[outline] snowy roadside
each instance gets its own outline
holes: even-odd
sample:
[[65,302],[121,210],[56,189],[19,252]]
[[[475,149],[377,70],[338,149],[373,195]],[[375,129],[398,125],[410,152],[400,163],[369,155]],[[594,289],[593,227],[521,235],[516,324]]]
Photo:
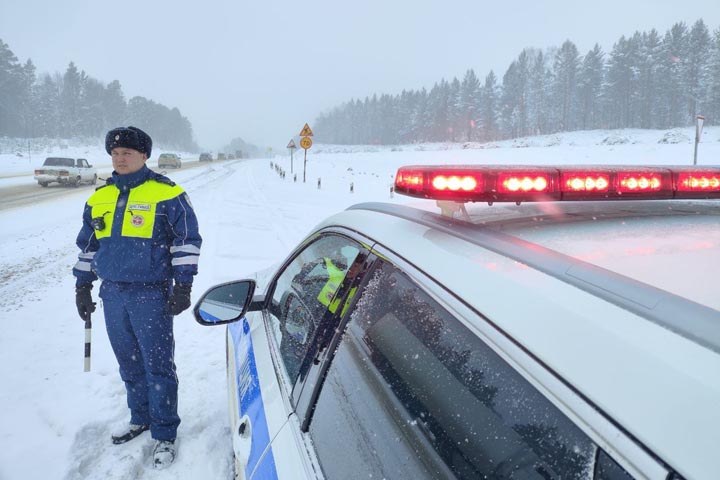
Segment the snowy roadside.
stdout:
[[[113,424],[127,421],[124,390],[105,332],[101,303],[93,318],[93,365],[91,373],[82,373],[83,327],[75,312],[72,269],[78,255],[74,243],[88,189],[80,189],[57,198],[0,211],[0,321],[4,327],[0,335],[0,425],[0,479],[93,478],[111,479],[142,478],[164,479],[231,478],[231,450],[227,411],[224,329],[199,327],[188,310],[176,318],[176,355],[180,385],[180,449],[177,464],[167,471],[155,472],[148,463],[149,435],[121,447],[109,443],[109,433]],[[217,162],[190,169],[167,173],[187,190],[197,211],[204,240],[199,273],[193,288],[193,302],[211,285],[251,275],[284,259],[295,245],[324,217],[351,204],[367,201],[384,201],[419,204],[428,201],[390,196],[389,187],[399,164],[458,163],[691,164],[692,143],[660,144],[655,141],[599,145],[603,131],[588,141],[569,137],[559,145],[478,149],[418,150],[414,149],[340,152],[308,153],[307,183],[302,183],[302,160],[297,154],[293,165],[301,180],[292,181],[289,156],[271,160],[287,171],[285,179],[278,176],[267,159]],[[720,156],[720,128],[715,127],[701,146],[701,159],[712,159],[716,165]],[[322,189],[317,189],[317,179],[322,178]]]
[[[571,149],[605,149],[609,152],[640,146],[650,150],[654,147],[678,146],[678,150],[685,153],[675,160],[679,164],[691,163],[695,133],[694,126],[667,130],[649,130],[635,129],[583,131],[552,134],[483,143],[476,142],[430,143],[399,145],[337,145],[315,144],[309,152],[309,156],[323,156],[343,154],[385,154],[423,152],[444,152],[452,154],[460,150],[489,150],[493,151],[532,148],[543,149],[547,148],[551,151]],[[111,168],[111,162],[100,140],[93,144],[83,143],[70,144],[59,140],[41,142],[44,147],[28,153],[25,148],[27,141],[21,140],[0,139],[0,188],[4,180],[25,176],[32,176],[34,169],[40,167],[47,156],[85,158],[99,169]],[[706,126],[703,130],[700,151],[701,164],[718,164],[704,150],[713,149],[720,140],[720,126]],[[156,168],[158,155],[165,151],[172,151],[156,145],[148,165]],[[197,154],[176,151],[183,159],[196,160]],[[302,162],[301,151],[297,151],[298,162]]]

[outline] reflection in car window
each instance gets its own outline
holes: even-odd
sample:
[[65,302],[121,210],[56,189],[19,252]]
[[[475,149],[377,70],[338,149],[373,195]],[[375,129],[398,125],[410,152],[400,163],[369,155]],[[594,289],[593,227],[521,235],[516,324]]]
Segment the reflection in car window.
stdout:
[[206,293],[202,301],[199,306],[199,310],[204,320],[211,321],[225,321],[240,317],[248,298],[248,290],[250,285],[246,282],[234,282],[229,284],[217,286]]
[[392,266],[386,263],[374,275],[352,312],[350,322],[328,372],[310,427],[310,434],[323,470],[328,478],[475,478],[583,479],[591,477],[595,448],[591,441],[555,407],[471,332]]
[[344,237],[333,235],[327,235],[310,244],[290,263],[278,278],[273,291],[269,316],[275,339],[280,348],[281,356],[291,383],[295,382],[300,371],[300,367],[309,347],[317,326],[326,312],[336,312],[338,300],[335,295],[343,281],[348,270],[360,251],[359,245]]

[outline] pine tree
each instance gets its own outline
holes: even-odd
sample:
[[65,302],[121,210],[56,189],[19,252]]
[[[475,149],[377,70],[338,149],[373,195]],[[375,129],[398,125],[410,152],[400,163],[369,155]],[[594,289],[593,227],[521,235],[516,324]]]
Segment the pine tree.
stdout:
[[517,61],[513,61],[508,68],[503,76],[503,81],[501,90],[500,103],[498,110],[498,124],[500,133],[502,138],[514,138],[520,136],[518,125],[518,105],[520,94],[519,90],[520,86]]
[[31,59],[28,59],[22,67],[20,71],[20,90],[21,96],[18,98],[20,118],[22,123],[21,127],[24,137],[29,138],[35,137],[37,129],[35,124],[36,120],[35,110],[34,87],[36,80],[36,69]]
[[415,109],[412,120],[412,129],[414,142],[423,142],[428,140],[430,129],[430,115],[428,95],[427,90],[423,87],[416,95]]
[[639,126],[642,128],[655,128],[658,124],[658,109],[657,100],[659,93],[659,73],[662,56],[661,43],[657,30],[653,29],[648,33],[644,33],[642,38],[640,68],[638,73],[639,81],[639,110]]
[[462,108],[461,103],[461,83],[455,76],[448,86],[448,123],[446,141],[455,142],[464,136],[464,125]]
[[78,134],[81,111],[81,84],[83,77],[73,62],[70,62],[66,71],[62,78],[62,83],[60,93],[60,109],[61,133],[66,139]]
[[532,135],[536,135],[545,133],[549,131],[548,119],[549,97],[548,88],[550,84],[549,73],[546,63],[547,58],[542,51],[537,51],[529,67],[530,75],[528,91],[528,133]]
[[594,48],[587,53],[583,59],[578,81],[578,92],[580,111],[579,127],[584,130],[597,128],[600,126],[601,112],[601,98],[603,81],[604,65],[604,53],[599,45],[595,44]]
[[450,88],[448,82],[442,78],[440,82],[435,84],[428,95],[428,112],[430,116],[430,121],[428,122],[429,132],[429,141],[440,142],[447,139],[449,124],[449,96]]
[[121,86],[119,81],[114,80],[105,87],[105,92],[103,96],[102,106],[104,114],[104,128],[108,130],[126,124],[127,106]]
[[686,89],[687,101],[687,115],[692,123],[697,115],[701,114],[704,107],[703,102],[705,95],[705,87],[703,84],[703,80],[710,61],[711,38],[707,28],[701,18],[693,26],[688,34],[687,41],[686,61],[683,63],[684,67],[684,84]]
[[48,73],[42,77],[41,83],[35,87],[35,95],[36,127],[38,136],[57,137],[60,133],[60,85]]
[[656,100],[664,103],[660,125],[661,129],[689,123],[686,113],[686,92],[683,86],[683,75],[684,69],[683,64],[687,56],[687,27],[681,22],[674,25],[664,36],[661,49],[663,57],[660,68],[661,96]]
[[642,101],[642,90],[641,77],[640,73],[643,67],[644,61],[642,56],[643,38],[642,34],[637,30],[628,41],[628,57],[629,67],[631,74],[629,79],[630,83],[629,88],[629,106],[627,112],[627,118],[624,126],[634,128],[639,127],[641,123]]
[[460,99],[459,103],[460,113],[460,117],[459,128],[464,129],[465,138],[468,142],[475,140],[474,133],[475,121],[477,117],[478,107],[477,103],[480,87],[480,82],[472,69],[468,69],[463,79],[460,91]]
[[482,132],[480,137],[481,141],[493,141],[498,139],[499,130],[498,127],[498,113],[497,109],[499,92],[498,92],[497,79],[492,69],[486,77],[481,93],[481,107],[480,116],[481,122],[480,127]]
[[412,120],[416,106],[416,94],[412,91],[403,90],[398,101],[398,109],[397,113],[399,126],[398,129],[398,142],[401,143],[413,142],[413,129]]
[[100,82],[92,78],[85,76],[81,76],[81,82],[78,127],[77,133],[86,136],[99,136],[106,131],[104,106],[105,86]]
[[527,136],[530,130],[529,125],[528,116],[530,92],[530,67],[534,56],[528,49],[524,49],[517,58],[517,86],[516,113],[517,132],[519,136]]
[[22,107],[23,90],[22,69],[15,54],[10,50],[9,46],[0,39],[0,135],[15,136],[19,136],[23,134]]
[[623,128],[631,126],[631,121],[633,105],[633,88],[638,82],[637,71],[634,67],[634,42],[622,36],[614,46],[609,58],[604,95],[606,101],[605,105],[609,128]]
[[559,122],[558,129],[562,131],[569,131],[577,128],[577,113],[578,109],[577,94],[577,78],[580,65],[580,57],[576,46],[571,41],[566,40],[556,54],[553,68],[554,80],[554,98],[557,111],[556,116]]
[[525,49],[520,54],[517,60],[511,63],[503,78],[502,96],[500,114],[501,128],[504,136],[514,137],[528,135],[529,129],[528,115],[530,91],[530,67],[533,55],[529,50]]
[[706,120],[709,124],[720,125],[720,27],[714,33],[710,57],[705,78],[707,83],[707,91],[705,104],[707,113]]

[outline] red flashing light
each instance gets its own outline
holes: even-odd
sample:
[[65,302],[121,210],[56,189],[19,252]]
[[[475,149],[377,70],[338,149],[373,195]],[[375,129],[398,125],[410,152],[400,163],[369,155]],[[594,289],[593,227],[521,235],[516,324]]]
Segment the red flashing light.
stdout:
[[548,177],[544,175],[532,176],[533,175],[501,174],[498,178],[498,192],[505,193],[512,193],[521,192],[526,193],[545,192],[549,191],[550,185],[550,181]]
[[674,186],[677,198],[720,198],[720,168],[699,167],[687,168],[675,170],[675,184]]
[[563,172],[561,176],[561,189],[565,192],[576,192],[580,193],[591,192],[600,192],[605,193],[609,191],[610,183],[610,176],[606,173],[573,171],[574,172]]
[[419,171],[407,171],[399,170],[396,176],[396,180],[395,181],[396,187],[415,189],[421,188],[423,184],[423,172]]
[[470,192],[476,190],[478,187],[478,179],[473,176],[469,175],[460,176],[456,175],[439,175],[432,177],[431,184],[434,189],[440,191],[448,190],[449,191],[459,191]]
[[568,200],[572,201],[593,200],[651,200],[681,198],[707,199],[720,197],[720,167],[647,167],[605,166],[572,167],[554,166],[503,166],[478,165],[474,166],[423,166],[401,167],[396,177],[395,190],[399,193],[416,197],[458,201],[513,202]]
[[701,172],[696,173],[678,173],[677,190],[680,191],[720,191],[720,174],[714,174],[710,173],[706,175]]
[[644,192],[651,191],[655,192],[660,191],[663,186],[663,183],[660,175],[652,173],[634,173],[619,173],[618,176],[616,190],[620,193],[625,193]]

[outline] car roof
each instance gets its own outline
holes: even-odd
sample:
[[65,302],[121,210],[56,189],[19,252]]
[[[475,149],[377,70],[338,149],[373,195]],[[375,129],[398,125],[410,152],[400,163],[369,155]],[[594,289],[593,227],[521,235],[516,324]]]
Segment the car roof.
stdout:
[[716,201],[634,201],[630,202],[589,202],[531,203],[520,207],[494,206],[490,208],[479,206],[469,210],[470,221],[530,241],[693,300],[720,311],[720,294],[711,281],[699,285],[687,279],[696,278],[701,272],[720,272],[720,203]]
[[[501,330],[657,456],[688,477],[707,476],[714,468],[714,447],[720,444],[720,312],[717,308],[717,268],[705,268],[720,257],[718,202],[702,201],[620,202],[573,202],[535,206],[467,208],[467,222],[403,206],[387,204],[359,204],[326,220],[318,228],[340,226],[359,231],[404,258],[489,320],[487,324]],[[595,250],[586,247],[591,240],[607,246],[608,256],[592,255]],[[668,270],[684,277],[665,285]],[[680,288],[675,292],[663,289],[694,285],[701,295],[692,295],[693,288]],[[694,268],[679,268],[691,257]],[[637,250],[642,261],[635,262],[632,252]],[[622,245],[627,243],[629,254],[623,254]]]

